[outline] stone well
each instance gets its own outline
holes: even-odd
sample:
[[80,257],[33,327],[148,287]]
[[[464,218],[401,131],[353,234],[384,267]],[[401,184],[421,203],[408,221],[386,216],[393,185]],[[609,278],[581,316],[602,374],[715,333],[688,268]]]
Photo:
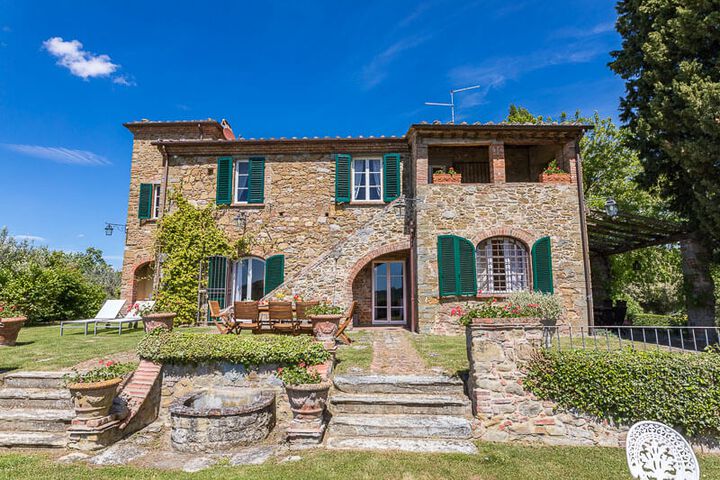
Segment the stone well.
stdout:
[[238,388],[226,388],[192,392],[174,401],[169,409],[171,428],[171,444],[177,450],[185,452],[208,452],[219,451],[239,446],[245,446],[264,440],[274,428],[276,420],[276,408],[275,393],[265,390]]

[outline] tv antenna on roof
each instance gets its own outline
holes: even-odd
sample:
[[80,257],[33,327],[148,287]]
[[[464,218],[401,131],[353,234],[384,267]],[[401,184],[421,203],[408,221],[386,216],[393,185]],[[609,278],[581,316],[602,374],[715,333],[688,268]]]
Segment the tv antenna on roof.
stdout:
[[454,95],[457,93],[466,91],[476,89],[481,87],[481,85],[473,85],[475,86],[463,87],[465,88],[454,89],[450,90],[450,99],[451,99],[450,103],[425,102],[425,105],[434,106],[442,106],[451,108],[451,117],[452,123],[455,123],[455,110]]

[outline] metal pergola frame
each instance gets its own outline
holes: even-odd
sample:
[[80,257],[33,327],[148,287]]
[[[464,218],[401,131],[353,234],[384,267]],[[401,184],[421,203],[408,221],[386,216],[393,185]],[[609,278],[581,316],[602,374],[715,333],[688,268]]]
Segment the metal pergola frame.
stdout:
[[590,210],[586,216],[589,245],[591,251],[605,256],[623,253],[647,247],[675,243],[687,238],[689,231],[687,226],[683,223],[667,220],[661,220],[629,213],[621,212],[612,217],[602,210]]

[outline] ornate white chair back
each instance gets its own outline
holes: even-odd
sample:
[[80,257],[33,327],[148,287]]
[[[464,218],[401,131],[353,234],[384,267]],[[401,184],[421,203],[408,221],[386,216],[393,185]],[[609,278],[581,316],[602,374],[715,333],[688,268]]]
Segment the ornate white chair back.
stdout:
[[700,480],[700,468],[696,457],[689,443],[675,430],[659,422],[642,421],[633,425],[628,432],[626,443],[626,451],[628,466],[633,478],[643,480]]

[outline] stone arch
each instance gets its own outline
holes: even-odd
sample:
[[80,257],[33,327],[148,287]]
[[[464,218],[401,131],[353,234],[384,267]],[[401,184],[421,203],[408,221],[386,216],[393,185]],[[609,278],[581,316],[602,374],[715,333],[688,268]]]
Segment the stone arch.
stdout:
[[487,229],[474,236],[471,240],[474,246],[476,246],[482,241],[494,237],[511,237],[521,241],[529,252],[535,240],[534,236],[525,230],[517,228],[501,227],[496,227],[498,228]]
[[[132,269],[132,273],[130,299],[130,303],[134,303],[138,299],[138,295],[144,293],[149,288],[151,294],[154,281],[154,272],[155,260],[151,257],[145,257],[135,264]],[[146,269],[153,270],[153,277],[139,279],[138,275],[143,273],[141,269]],[[148,279],[149,281],[149,287],[148,284]]]
[[350,270],[347,276],[345,284],[345,298],[352,299],[353,297],[353,282],[360,271],[370,262],[377,257],[391,253],[411,249],[411,242],[408,238],[400,241],[394,242],[374,249],[369,252],[358,260]]

